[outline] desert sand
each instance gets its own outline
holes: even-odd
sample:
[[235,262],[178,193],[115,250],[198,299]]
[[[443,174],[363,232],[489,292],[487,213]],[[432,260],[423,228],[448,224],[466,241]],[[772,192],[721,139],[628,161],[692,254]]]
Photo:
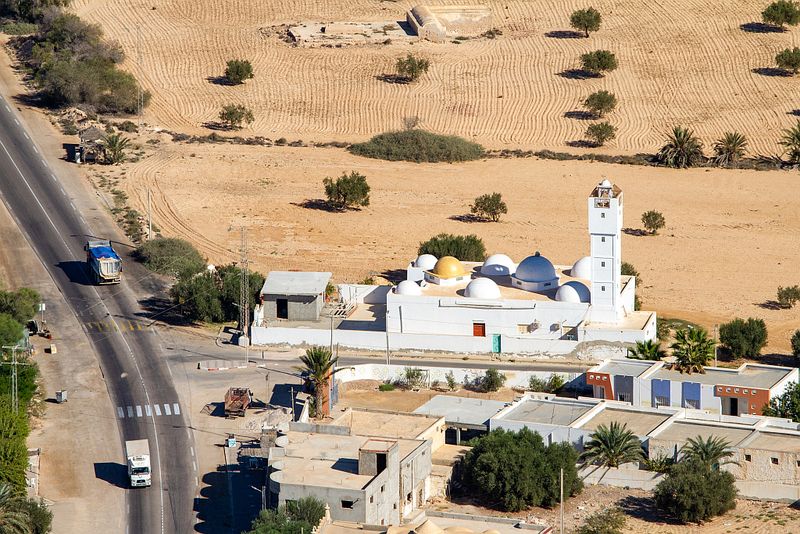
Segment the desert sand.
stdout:
[[[495,26],[504,32],[499,38],[437,44],[425,42],[339,48],[295,48],[279,39],[271,27],[302,21],[399,21],[416,0],[389,2],[374,0],[166,0],[78,0],[73,4],[79,16],[100,23],[109,37],[120,41],[127,55],[125,65],[154,96],[144,118],[149,123],[188,133],[208,132],[203,123],[216,120],[221,105],[240,102],[252,108],[256,119],[244,134],[306,140],[359,140],[381,131],[400,128],[404,117],[419,116],[421,127],[437,132],[461,135],[494,148],[509,147],[567,149],[567,144],[581,139],[589,121],[565,117],[565,113],[577,111],[586,95],[603,88],[614,92],[620,100],[619,108],[608,119],[619,128],[618,139],[602,151],[628,153],[657,150],[667,130],[676,124],[692,126],[708,146],[724,132],[735,129],[750,137],[752,154],[775,154],[781,130],[793,125],[800,114],[796,78],[777,76],[771,71],[777,51],[798,44],[798,27],[781,34],[746,31],[740,27],[760,20],[764,0],[656,0],[597,0],[590,3],[604,15],[602,29],[588,38],[554,38],[547,33],[569,30],[569,14],[586,3],[557,0],[480,0],[492,8]],[[579,65],[578,55],[599,48],[616,52],[620,67],[603,78],[580,80],[559,75]],[[417,84],[401,85],[379,81],[376,76],[392,72],[395,60],[410,50],[431,59],[431,70]],[[251,59],[256,77],[240,87],[225,87],[208,80],[223,73],[227,59]],[[464,0],[438,0],[433,3],[460,3]]]

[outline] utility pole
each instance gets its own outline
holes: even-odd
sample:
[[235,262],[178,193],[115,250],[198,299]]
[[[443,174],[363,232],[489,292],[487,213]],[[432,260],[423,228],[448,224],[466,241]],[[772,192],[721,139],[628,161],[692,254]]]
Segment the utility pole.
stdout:
[[390,360],[389,341],[388,318],[388,303],[385,312],[385,326],[386,348],[386,362],[387,366],[390,365]]
[[239,302],[240,319],[239,324],[241,332],[240,337],[240,345],[243,343],[245,347],[245,364],[249,365],[249,283],[246,227],[241,227],[241,244],[240,273],[241,277],[240,282],[240,304]]
[[12,353],[12,362],[0,362],[3,365],[11,365],[11,403],[13,412],[17,413],[19,410],[18,383],[18,374],[17,367],[20,365],[30,365],[25,362],[18,362],[16,356],[16,351],[21,349],[20,344],[3,346],[2,349],[10,349]]
[[564,473],[563,466],[560,470],[560,534],[564,534],[564,482],[563,477]]

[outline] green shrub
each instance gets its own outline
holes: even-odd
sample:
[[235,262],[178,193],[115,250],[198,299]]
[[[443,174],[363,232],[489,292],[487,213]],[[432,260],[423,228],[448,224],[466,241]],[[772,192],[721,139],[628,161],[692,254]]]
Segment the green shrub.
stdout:
[[396,63],[396,69],[398,76],[407,82],[412,82],[417,80],[422,74],[426,73],[430,65],[429,59],[420,58],[410,53],[404,58],[399,58]]
[[485,373],[484,376],[479,379],[479,388],[485,392],[495,392],[502,388],[507,378],[503,373],[493,368],[488,368]]
[[38,25],[34,23],[22,22],[12,22],[3,24],[0,28],[0,32],[10,35],[28,35],[36,33],[38,30]]
[[23,491],[25,487],[25,472],[28,462],[26,442],[29,430],[27,417],[21,403],[19,412],[11,411],[10,390],[4,389],[4,393],[0,398],[0,483],[10,484],[16,491]]
[[485,194],[476,198],[473,204],[470,208],[471,213],[476,215],[481,218],[490,220],[494,222],[499,222],[501,214],[507,214],[507,205],[502,199],[502,194],[496,193]]
[[390,383],[379,384],[378,390],[383,392],[392,391],[396,389],[395,385]]
[[796,330],[791,338],[791,342],[792,352],[793,356],[800,358],[800,330]]
[[453,371],[449,371],[445,376],[445,378],[448,388],[449,391],[454,391],[458,385],[454,377]]
[[412,388],[420,388],[424,386],[425,380],[425,375],[424,371],[418,368],[406,367],[404,370],[402,382],[405,387]]
[[647,458],[643,461],[644,469],[650,471],[660,473],[667,473],[675,463],[672,458],[662,453],[651,458]]
[[775,60],[778,66],[782,69],[792,72],[792,74],[797,74],[800,70],[800,48],[796,47],[790,49],[788,48],[783,50],[777,54]]
[[556,393],[564,386],[565,382],[564,378],[560,375],[553,373],[547,380],[532,376],[529,379],[528,389],[533,392],[552,393]]
[[452,256],[462,261],[479,262],[484,261],[486,257],[486,251],[485,246],[480,238],[473,234],[465,236],[441,233],[420,244],[418,251],[419,255],[426,254],[430,254],[440,258],[447,256]]
[[[241,280],[241,268],[235,265],[231,264],[222,266],[217,269],[217,274],[220,282],[220,296],[224,319],[230,321],[239,320],[239,307]],[[260,299],[260,292],[263,286],[265,279],[263,275],[257,272],[248,271],[248,305],[251,312]]]
[[591,94],[587,97],[583,104],[585,107],[597,117],[602,117],[606,114],[614,110],[617,104],[617,97],[612,93],[606,90],[602,90]]
[[6,291],[0,290],[0,313],[8,314],[17,322],[24,325],[34,317],[38,310],[38,306],[41,301],[41,297],[37,291],[30,288],[24,287],[14,291]]
[[583,523],[575,532],[575,534],[622,534],[626,521],[626,517],[619,507],[613,506],[604,509],[588,516]]
[[293,520],[305,522],[316,527],[325,514],[326,503],[316,497],[310,496],[308,497],[303,497],[295,501],[287,502],[286,507],[286,512]]
[[589,125],[585,133],[590,140],[598,146],[603,146],[608,141],[610,141],[616,138],[616,134],[617,128],[608,122],[602,122]]
[[176,238],[155,238],[140,245],[134,254],[135,258],[142,262],[148,269],[155,272],[180,278],[186,278],[202,271],[206,266],[206,261],[192,244],[182,239]]
[[570,25],[574,28],[585,32],[585,36],[589,38],[589,32],[595,32],[599,30],[602,19],[601,14],[596,9],[589,7],[591,8],[577,10],[572,13],[570,19]]
[[626,276],[632,276],[636,278],[637,286],[641,286],[643,284],[643,280],[640,274],[636,268],[632,264],[628,262],[621,262],[621,275]]
[[0,313],[0,345],[13,345],[19,341],[23,336],[23,325],[14,319],[10,314],[4,313]]
[[784,391],[780,396],[770,399],[769,404],[763,408],[762,413],[766,416],[784,418],[788,418],[795,422],[800,422],[800,383],[795,382],[788,385]]
[[659,482],[654,491],[654,497],[658,510],[684,523],[700,523],[722,514],[736,507],[735,499],[737,493],[734,476],[730,472],[711,469],[700,461],[686,460],[674,465],[663,480]]
[[24,500],[20,503],[20,507],[24,513],[28,516],[31,529],[31,534],[47,534],[51,532],[53,514],[46,505],[42,502],[30,498]]
[[650,210],[643,213],[641,219],[643,225],[652,235],[656,235],[658,231],[665,226],[665,219],[662,213],[654,210]]
[[341,211],[358,207],[359,206],[368,206],[370,201],[369,197],[370,189],[365,176],[352,170],[348,176],[345,172],[340,177],[335,180],[329,177],[325,178],[323,182],[328,203],[336,209]]
[[737,163],[744,157],[748,142],[747,138],[742,133],[735,132],[727,132],[713,144],[714,154],[714,162],[718,165],[723,166]]
[[221,301],[220,289],[214,272],[205,271],[199,274],[179,280],[170,290],[171,297],[175,305],[179,306],[179,310],[184,316],[193,321],[212,322],[221,322],[224,318]]
[[765,322],[761,319],[749,318],[745,320],[737,318],[732,321],[721,325],[719,331],[720,343],[729,349],[735,357],[755,358],[759,355],[761,350],[767,343],[768,334]]
[[455,136],[448,136],[431,133],[420,129],[403,130],[376,135],[368,142],[354,144],[349,147],[350,152],[360,156],[393,161],[432,162],[450,162],[469,161],[479,159],[484,156],[484,148],[480,145]]
[[797,25],[800,21],[800,6],[792,0],[779,0],[770,4],[762,13],[762,20],[766,23],[782,29],[786,25]]
[[242,105],[228,104],[223,106],[219,114],[219,118],[226,127],[230,129],[240,129],[243,123],[251,124],[254,120],[252,110]]
[[133,122],[129,120],[114,124],[120,130],[127,133],[138,133],[138,129],[137,125]]
[[225,72],[225,78],[232,84],[242,84],[245,80],[254,78],[252,63],[248,60],[240,60],[234,59],[228,61]]
[[614,70],[618,67],[618,63],[616,57],[612,52],[605,50],[599,50],[587,53],[580,56],[583,70],[595,74],[600,74],[604,72],[609,72]]

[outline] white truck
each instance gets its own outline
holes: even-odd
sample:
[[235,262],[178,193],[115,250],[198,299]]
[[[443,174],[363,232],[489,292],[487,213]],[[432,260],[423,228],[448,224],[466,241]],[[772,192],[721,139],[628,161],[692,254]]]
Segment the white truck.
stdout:
[[131,487],[146,487],[151,485],[151,470],[149,444],[147,439],[125,441],[127,461],[127,466]]

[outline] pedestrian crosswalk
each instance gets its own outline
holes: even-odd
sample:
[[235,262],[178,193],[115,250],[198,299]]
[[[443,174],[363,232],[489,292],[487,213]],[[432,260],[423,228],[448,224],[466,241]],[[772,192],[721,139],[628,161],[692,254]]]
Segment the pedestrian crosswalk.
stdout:
[[118,329],[122,331],[139,331],[145,329],[146,325],[141,322],[123,319],[119,319],[115,321],[109,320],[90,322],[85,323],[87,330],[95,332],[112,332]]
[[130,418],[137,418],[157,416],[176,416],[181,414],[179,403],[160,403],[151,405],[139,405],[117,406],[117,414],[119,419]]

